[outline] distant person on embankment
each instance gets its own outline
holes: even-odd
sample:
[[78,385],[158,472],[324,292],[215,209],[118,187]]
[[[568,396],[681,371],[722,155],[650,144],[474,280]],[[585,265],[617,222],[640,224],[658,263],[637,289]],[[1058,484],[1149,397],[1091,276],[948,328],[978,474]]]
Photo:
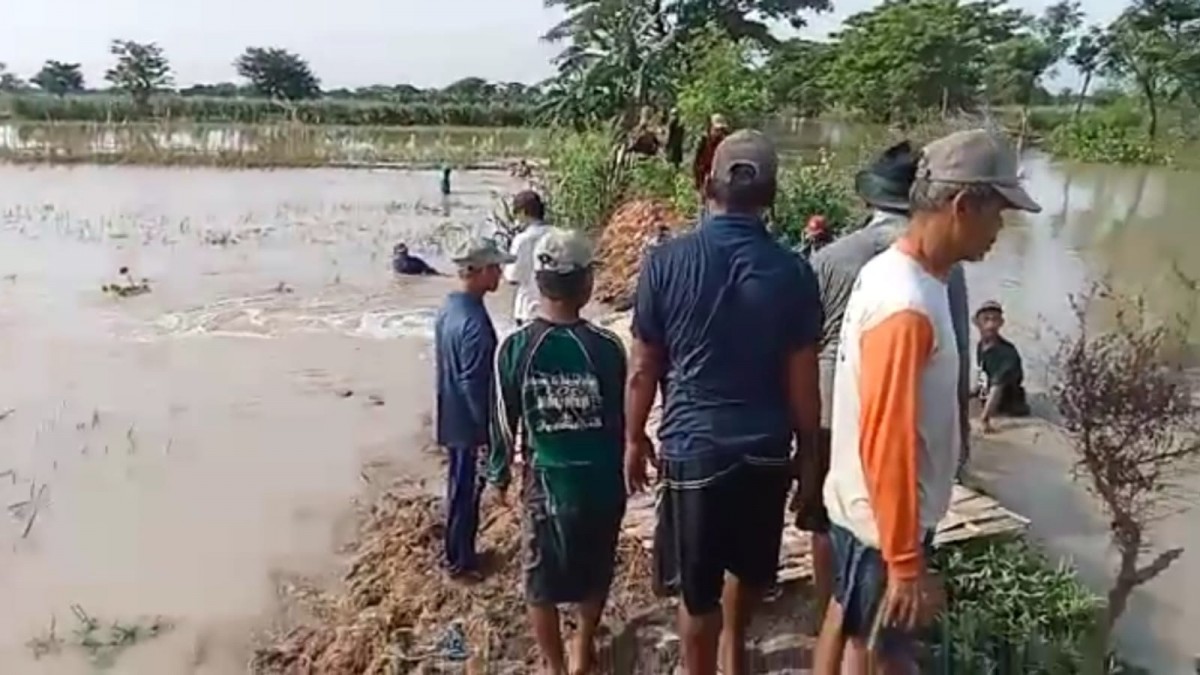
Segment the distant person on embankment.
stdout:
[[440,183],[440,190],[443,197],[448,197],[451,193],[451,176],[452,170],[448,167],[443,168]]
[[928,565],[934,532],[948,510],[961,447],[960,416],[951,403],[958,396],[960,358],[946,287],[952,268],[962,261],[982,261],[1004,225],[1004,210],[1041,210],[1019,184],[1017,156],[1005,142],[983,129],[955,133],[930,143],[920,153],[910,195],[911,215],[896,242],[862,267],[843,313],[840,348],[833,381],[830,467],[823,491],[837,573],[833,597],[825,616],[814,661],[814,675],[908,674],[918,672],[916,632],[932,623],[944,603],[944,587]]
[[685,130],[677,108],[672,108],[669,114],[666,129],[666,139],[664,145],[665,156],[668,162],[676,169],[680,168],[683,162],[685,139]]
[[395,245],[393,250],[392,265],[394,273],[400,275],[427,276],[440,276],[439,272],[428,264],[422,259],[409,253],[406,243],[400,242]]
[[521,500],[527,542],[523,547],[524,588],[530,620],[543,662],[543,672],[564,675],[568,672],[560,631],[559,604],[575,604],[580,614],[568,671],[573,674],[596,673],[595,637],[614,574],[617,545],[626,498],[622,476],[626,359],[622,341],[614,334],[579,317],[581,308],[590,300],[593,282],[593,249],[587,238],[579,233],[553,227],[535,245],[533,269],[540,296],[537,317],[504,339],[497,352],[489,479],[504,494],[510,482],[510,467],[519,447],[524,453]]
[[510,262],[512,258],[489,239],[472,239],[464,244],[453,257],[461,287],[449,295],[440,310],[435,325],[436,374],[437,384],[436,409],[436,441],[448,454],[448,468],[444,566],[453,578],[476,579],[479,574],[476,542],[479,520],[479,504],[485,478],[478,468],[484,461],[487,445],[496,333],[483,302],[485,294],[496,291],[502,276],[501,266]]
[[976,350],[976,358],[981,380],[977,393],[983,404],[980,420],[981,428],[984,433],[994,432],[992,421],[995,416],[1024,417],[1029,415],[1030,411],[1023,383],[1024,377],[1022,359],[1015,345],[1000,334],[1005,321],[1002,306],[997,301],[986,301],[978,308],[975,315],[975,323],[981,337]]
[[[746,629],[763,593],[776,579],[786,501],[794,476],[793,437],[799,435],[801,452],[813,453],[820,418],[817,355],[821,324],[818,288],[808,264],[776,241],[768,231],[764,219],[777,197],[778,158],[773,144],[759,132],[741,131],[726,138],[716,151],[705,187],[708,214],[697,228],[649,250],[639,273],[632,323],[632,351],[626,408],[625,478],[631,494],[647,487],[649,463],[658,467],[659,490],[654,548],[656,590],[682,596],[678,619],[685,672],[689,675],[714,675],[718,670],[718,646],[724,675],[750,673],[745,650]],[[663,389],[663,417],[659,432],[661,458],[645,433],[648,416],[660,385]]]
[[718,146],[730,133],[730,128],[724,116],[719,114],[713,114],[708,129],[698,144],[693,163],[693,175],[696,192],[701,196],[702,202],[705,198],[705,186],[712,171],[714,155]]
[[533,252],[539,240],[550,228],[545,222],[546,209],[543,201],[539,194],[531,190],[525,190],[514,196],[512,203],[512,209],[521,231],[513,238],[510,249],[514,262],[505,267],[504,275],[507,282],[516,286],[513,311],[513,318],[518,327],[532,321],[537,315],[538,299],[539,295],[534,274]]

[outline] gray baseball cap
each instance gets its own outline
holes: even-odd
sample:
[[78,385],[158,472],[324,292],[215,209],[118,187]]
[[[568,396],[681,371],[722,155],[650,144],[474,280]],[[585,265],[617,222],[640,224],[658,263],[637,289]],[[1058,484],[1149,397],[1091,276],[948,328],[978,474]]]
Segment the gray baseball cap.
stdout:
[[492,238],[478,237],[473,237],[456,247],[451,258],[452,262],[461,267],[481,268],[491,265],[502,265],[512,263],[516,258],[505,251]]
[[[711,174],[714,179],[729,184],[748,181],[755,183],[772,182],[776,180],[778,169],[778,156],[773,143],[762,133],[752,130],[740,130],[726,137],[718,146],[714,154]],[[733,171],[739,167],[751,169],[752,172],[742,173]]]
[[1006,200],[1012,208],[1035,213],[1040,212],[1041,208],[1020,184],[1017,155],[1002,137],[985,129],[976,129],[956,132],[929,143],[923,150],[916,177],[935,182],[989,185]]
[[534,249],[533,266],[535,272],[551,272],[563,274],[589,268],[594,264],[594,251],[591,241],[584,235],[576,231],[562,228],[552,228],[539,239]]

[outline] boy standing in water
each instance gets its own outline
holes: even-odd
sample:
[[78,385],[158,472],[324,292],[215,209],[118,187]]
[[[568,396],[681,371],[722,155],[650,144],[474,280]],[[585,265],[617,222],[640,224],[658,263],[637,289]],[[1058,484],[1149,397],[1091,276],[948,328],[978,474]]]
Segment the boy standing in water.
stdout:
[[572,675],[596,672],[594,640],[614,572],[616,546],[626,503],[622,471],[624,385],[627,361],[621,341],[614,334],[581,318],[580,310],[591,298],[593,279],[591,245],[581,234],[552,227],[537,243],[532,255],[533,270],[540,297],[537,317],[503,340],[497,352],[489,479],[503,494],[510,481],[510,467],[520,436],[525,454],[521,490],[523,516],[525,587],[529,617],[542,658],[544,674],[565,675],[568,671],[560,631],[559,604],[576,604],[580,622],[570,656]]

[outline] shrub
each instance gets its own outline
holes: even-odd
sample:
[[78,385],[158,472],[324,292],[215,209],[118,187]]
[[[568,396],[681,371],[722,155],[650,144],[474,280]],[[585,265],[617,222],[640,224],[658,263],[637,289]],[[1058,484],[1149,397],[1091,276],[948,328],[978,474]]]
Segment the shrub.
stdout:
[[1013,539],[977,541],[938,549],[934,562],[947,583],[948,609],[938,623],[924,672],[943,674],[960,673],[1020,673],[1024,675],[1053,675],[1086,672],[1085,663],[1094,655],[1100,628],[1102,601],[1078,583],[1072,570],[1063,565],[1053,566],[1027,543]]
[[1154,165],[1171,163],[1173,157],[1145,135],[1137,112],[1124,105],[1115,105],[1108,108],[1086,113],[1072,121],[1054,128],[1047,137],[1047,147],[1056,156],[1085,162]]
[[805,225],[811,216],[822,215],[835,235],[841,235],[853,229],[857,217],[856,200],[850,188],[847,174],[839,171],[831,157],[822,154],[815,163],[783,168],[780,175],[779,191],[772,219],[775,236],[785,245],[794,246],[802,242]]

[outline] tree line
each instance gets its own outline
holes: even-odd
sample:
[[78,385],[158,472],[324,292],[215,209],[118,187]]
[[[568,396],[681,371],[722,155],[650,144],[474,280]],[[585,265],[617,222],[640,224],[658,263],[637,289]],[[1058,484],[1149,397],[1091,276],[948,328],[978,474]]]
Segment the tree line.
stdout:
[[[424,89],[408,84],[380,85],[351,89],[322,90],[320,81],[305,58],[281,48],[249,47],[232,63],[244,83],[199,84],[175,89],[172,69],[164,49],[155,42],[141,43],[128,40],[114,40],[109,48],[116,61],[106,72],[104,78],[110,90],[127,94],[137,106],[145,107],[155,94],[174,93],[184,96],[224,98],[259,97],[290,102],[305,101],[322,97],[415,103],[430,102],[476,102],[527,103],[535,99],[539,91],[537,86],[516,82],[498,83],[475,77],[463,78],[443,88]],[[21,93],[37,91],[61,97],[88,92],[81,63],[70,63],[51,59],[46,61],[38,72],[24,80],[0,63],[0,92]]]
[[[1200,108],[1200,0],[1134,0],[1108,25],[1086,25],[1079,0],[1059,0],[1037,16],[999,0],[891,0],[851,16],[828,40],[779,39],[770,27],[782,22],[801,28],[810,14],[831,10],[830,0],[546,0],[564,9],[567,17],[541,38],[561,46],[554,76],[541,84],[497,83],[470,76],[441,89],[422,89],[405,84],[322,91],[319,78],[302,56],[279,48],[249,47],[232,64],[244,83],[197,85],[177,90],[184,96],[302,102],[323,97],[400,104],[451,105],[469,103],[508,109],[505,120],[586,127],[615,120],[630,127],[646,108],[664,111],[677,106],[697,124],[714,109],[745,118],[783,110],[810,117],[836,111],[880,122],[904,122],[933,112],[978,112],[992,106],[1021,106],[1070,101],[1078,111],[1101,80],[1108,91],[1139,100],[1149,136],[1156,135],[1164,108]],[[154,94],[174,91],[171,67],[162,48],[155,43],[114,40],[110,50],[116,61],[104,76],[111,89],[126,93],[136,110],[145,110]],[[86,91],[80,64],[50,60],[26,82],[0,66],[0,92],[37,89],[60,97]],[[1081,75],[1081,88],[1072,94],[1048,92],[1045,81],[1068,63]],[[381,122],[409,117],[380,109],[365,117],[351,110],[345,114]]]
[[831,9],[826,0],[549,0],[567,11],[568,17],[544,37],[564,47],[556,59],[558,73],[547,85],[545,106],[559,122],[580,125],[607,119],[629,119],[646,106],[665,110],[687,99],[690,84],[699,77],[720,88],[710,64],[714,35],[734,52],[723,67],[736,81],[733,107],[745,101],[750,85],[766,93],[765,107],[813,116],[837,109],[880,122],[904,121],[932,111],[979,111],[995,105],[1027,106],[1064,99],[1045,90],[1045,80],[1067,63],[1077,69],[1083,81],[1072,102],[1081,107],[1097,77],[1141,100],[1146,110],[1149,135],[1156,134],[1159,112],[1164,105],[1200,106],[1200,0],[1132,0],[1109,25],[1086,25],[1078,0],[1060,0],[1037,16],[999,0],[890,0],[848,18],[828,40],[777,39],[767,24],[782,20],[801,27],[807,14]]

